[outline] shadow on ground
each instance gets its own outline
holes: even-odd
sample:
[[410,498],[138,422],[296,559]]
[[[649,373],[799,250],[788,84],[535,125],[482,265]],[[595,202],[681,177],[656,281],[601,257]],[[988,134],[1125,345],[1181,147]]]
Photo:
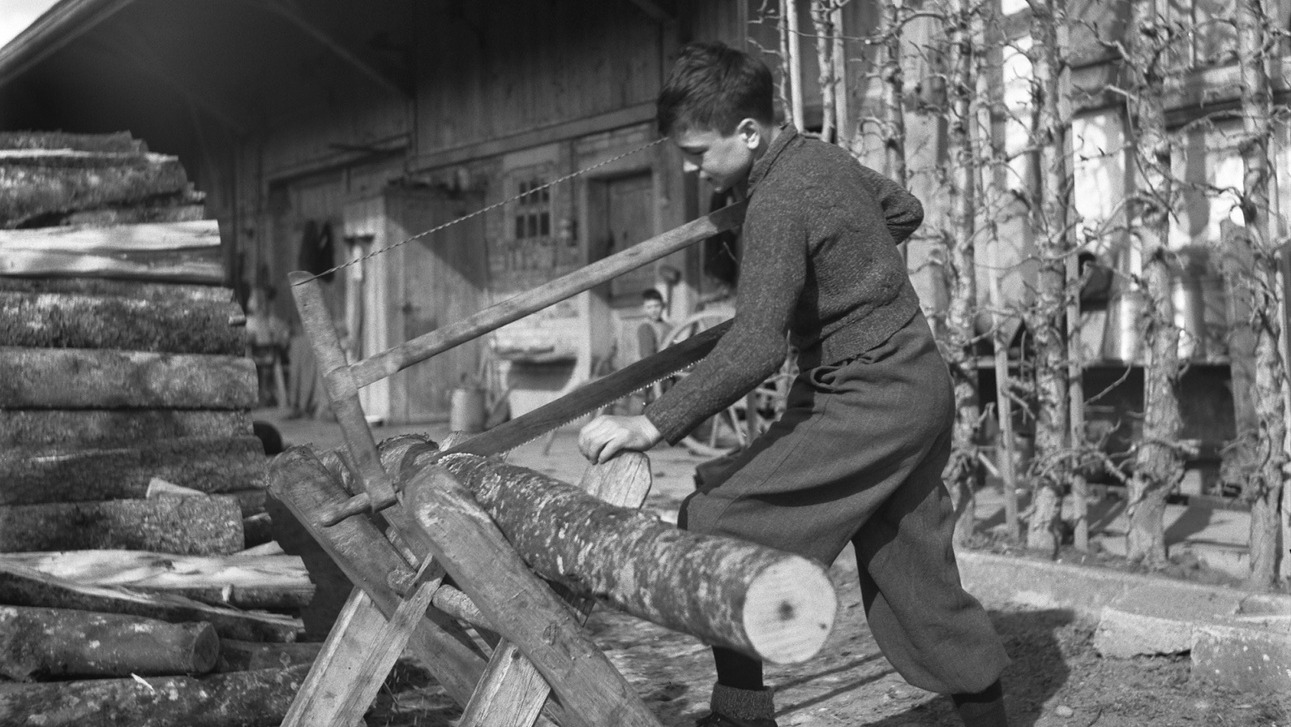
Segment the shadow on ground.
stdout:
[[[1006,669],[1003,678],[1011,727],[1034,727],[1046,702],[1058,692],[1072,674],[1065,655],[1069,652],[1064,643],[1063,630],[1075,620],[1074,613],[1064,608],[1024,612],[992,612],[991,617],[1004,642],[1012,662]],[[871,727],[957,727],[962,725],[949,696],[940,696],[899,713],[865,725]]]

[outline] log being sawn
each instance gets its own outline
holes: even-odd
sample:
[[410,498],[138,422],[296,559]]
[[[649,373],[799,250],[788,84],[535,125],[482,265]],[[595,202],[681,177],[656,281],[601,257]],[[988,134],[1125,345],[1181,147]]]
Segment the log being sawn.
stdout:
[[453,475],[470,492],[530,568],[540,576],[649,621],[775,663],[798,663],[814,655],[823,645],[833,624],[837,605],[836,594],[824,568],[809,559],[742,541],[687,532],[639,511],[609,505],[571,485],[532,470],[469,454],[443,454],[429,444],[408,449],[396,479],[407,484],[427,467],[440,467]]

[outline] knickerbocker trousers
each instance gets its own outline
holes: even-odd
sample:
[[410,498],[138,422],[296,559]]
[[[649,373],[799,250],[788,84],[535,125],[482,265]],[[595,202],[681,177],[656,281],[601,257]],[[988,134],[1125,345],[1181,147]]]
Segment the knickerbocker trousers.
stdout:
[[981,604],[962,589],[952,544],[955,517],[941,475],[949,455],[954,406],[949,374],[923,315],[919,312],[887,341],[848,361],[803,370],[792,385],[783,416],[752,444],[718,466],[701,468],[697,490],[681,505],[680,526],[693,531],[739,537],[831,564],[850,540],[855,546],[865,613],[876,641],[896,670],[912,685],[939,693],[977,692],[995,682],[1009,659]]

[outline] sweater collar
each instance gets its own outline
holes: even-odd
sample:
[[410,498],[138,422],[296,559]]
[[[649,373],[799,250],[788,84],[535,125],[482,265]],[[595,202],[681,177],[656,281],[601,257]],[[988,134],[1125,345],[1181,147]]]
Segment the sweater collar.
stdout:
[[756,160],[750,172],[748,183],[750,195],[757,184],[768,172],[782,152],[793,142],[799,138],[799,133],[791,123],[784,123],[779,128],[779,133],[764,154]]

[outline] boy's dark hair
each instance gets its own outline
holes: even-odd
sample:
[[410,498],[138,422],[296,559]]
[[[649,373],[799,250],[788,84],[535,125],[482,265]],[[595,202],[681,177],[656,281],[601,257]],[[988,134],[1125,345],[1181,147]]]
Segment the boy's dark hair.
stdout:
[[654,300],[663,303],[663,296],[659,291],[653,288],[647,288],[642,293],[642,302]]
[[657,125],[661,134],[668,136],[690,129],[711,129],[725,136],[734,132],[738,123],[746,117],[768,125],[774,122],[774,83],[771,71],[762,61],[749,54],[729,47],[721,43],[692,43],[683,47],[657,100]]

